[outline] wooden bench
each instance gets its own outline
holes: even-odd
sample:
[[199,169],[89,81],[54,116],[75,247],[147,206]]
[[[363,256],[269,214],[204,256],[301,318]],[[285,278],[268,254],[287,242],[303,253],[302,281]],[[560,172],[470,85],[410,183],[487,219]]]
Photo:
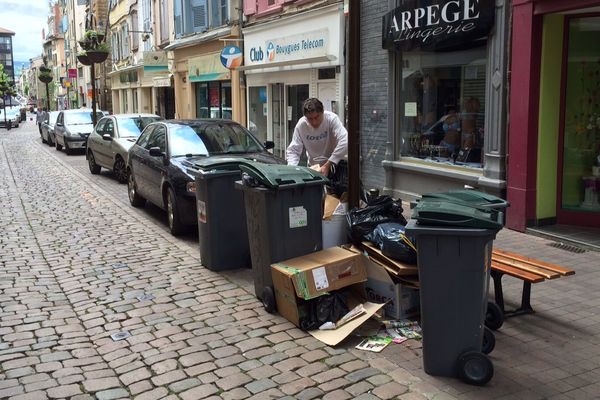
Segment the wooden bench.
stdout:
[[[500,250],[494,249],[492,253],[491,270],[491,275],[494,285],[495,302],[501,311],[504,317],[520,315],[534,312],[530,302],[532,284],[554,279],[575,274],[575,271],[561,266],[530,258],[521,255]],[[505,310],[504,300],[502,286],[502,276],[507,275],[523,280],[523,286],[521,304],[519,308],[509,311]],[[488,307],[488,314],[491,312]]]

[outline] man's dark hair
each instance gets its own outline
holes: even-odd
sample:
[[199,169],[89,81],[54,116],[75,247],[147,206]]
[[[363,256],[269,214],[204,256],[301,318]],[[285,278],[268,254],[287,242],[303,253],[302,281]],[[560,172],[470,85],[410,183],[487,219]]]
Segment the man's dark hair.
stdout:
[[324,108],[322,102],[316,98],[310,98],[306,100],[305,100],[303,104],[303,111],[304,115],[315,112],[323,113],[324,112]]

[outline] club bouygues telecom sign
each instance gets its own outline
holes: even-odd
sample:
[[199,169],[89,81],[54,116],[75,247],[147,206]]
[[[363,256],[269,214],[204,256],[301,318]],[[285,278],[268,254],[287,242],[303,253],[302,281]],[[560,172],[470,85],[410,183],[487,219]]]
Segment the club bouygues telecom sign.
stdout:
[[488,35],[494,23],[495,0],[403,0],[401,5],[383,17],[383,47],[400,51],[419,49],[432,51],[453,48]]

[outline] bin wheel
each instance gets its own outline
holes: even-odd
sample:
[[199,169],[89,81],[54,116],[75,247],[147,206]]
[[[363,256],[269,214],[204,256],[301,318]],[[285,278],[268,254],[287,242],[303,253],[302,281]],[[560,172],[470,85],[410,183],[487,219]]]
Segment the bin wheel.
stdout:
[[491,329],[484,327],[483,338],[482,347],[482,351],[484,354],[488,354],[492,352],[495,347],[495,336]]
[[485,354],[475,351],[470,351],[460,355],[458,360],[459,364],[459,377],[466,383],[479,386],[482,386],[489,382],[493,376],[494,371],[492,362]]
[[267,286],[263,288],[262,297],[262,302],[265,309],[268,313],[272,313],[276,311],[276,303],[273,289],[271,286]]
[[504,314],[501,308],[497,304],[492,302],[488,302],[485,320],[485,325],[489,328],[493,330],[497,330],[503,325],[504,319]]

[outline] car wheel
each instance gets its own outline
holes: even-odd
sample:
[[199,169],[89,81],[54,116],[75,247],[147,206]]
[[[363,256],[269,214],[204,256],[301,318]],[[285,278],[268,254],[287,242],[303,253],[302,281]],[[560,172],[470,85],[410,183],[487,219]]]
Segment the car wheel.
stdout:
[[113,168],[113,172],[115,176],[119,183],[126,183],[127,181],[127,174],[126,167],[124,161],[120,156],[116,156],[116,159]]
[[64,145],[65,151],[67,155],[72,155],[73,153],[72,149],[69,148],[67,140],[66,142],[65,140]]
[[48,137],[47,142],[48,146],[54,146],[54,141],[52,139],[50,134],[48,134]]
[[39,134],[41,135],[41,139],[42,143],[46,143],[48,142],[44,139],[43,134]]
[[129,170],[127,176],[128,174],[128,195],[130,203],[133,207],[142,207],[145,203],[145,199],[137,193],[137,189],[135,181],[133,174],[131,170]]
[[55,147],[57,151],[63,150],[62,149],[63,146],[56,141],[56,147]]
[[184,225],[180,221],[180,217],[175,195],[173,189],[169,187],[167,190],[167,212],[169,228],[173,236],[177,236],[184,232]]
[[89,169],[92,175],[93,174],[99,174],[101,170],[101,167],[95,163],[95,159],[92,151],[90,150],[87,155]]

